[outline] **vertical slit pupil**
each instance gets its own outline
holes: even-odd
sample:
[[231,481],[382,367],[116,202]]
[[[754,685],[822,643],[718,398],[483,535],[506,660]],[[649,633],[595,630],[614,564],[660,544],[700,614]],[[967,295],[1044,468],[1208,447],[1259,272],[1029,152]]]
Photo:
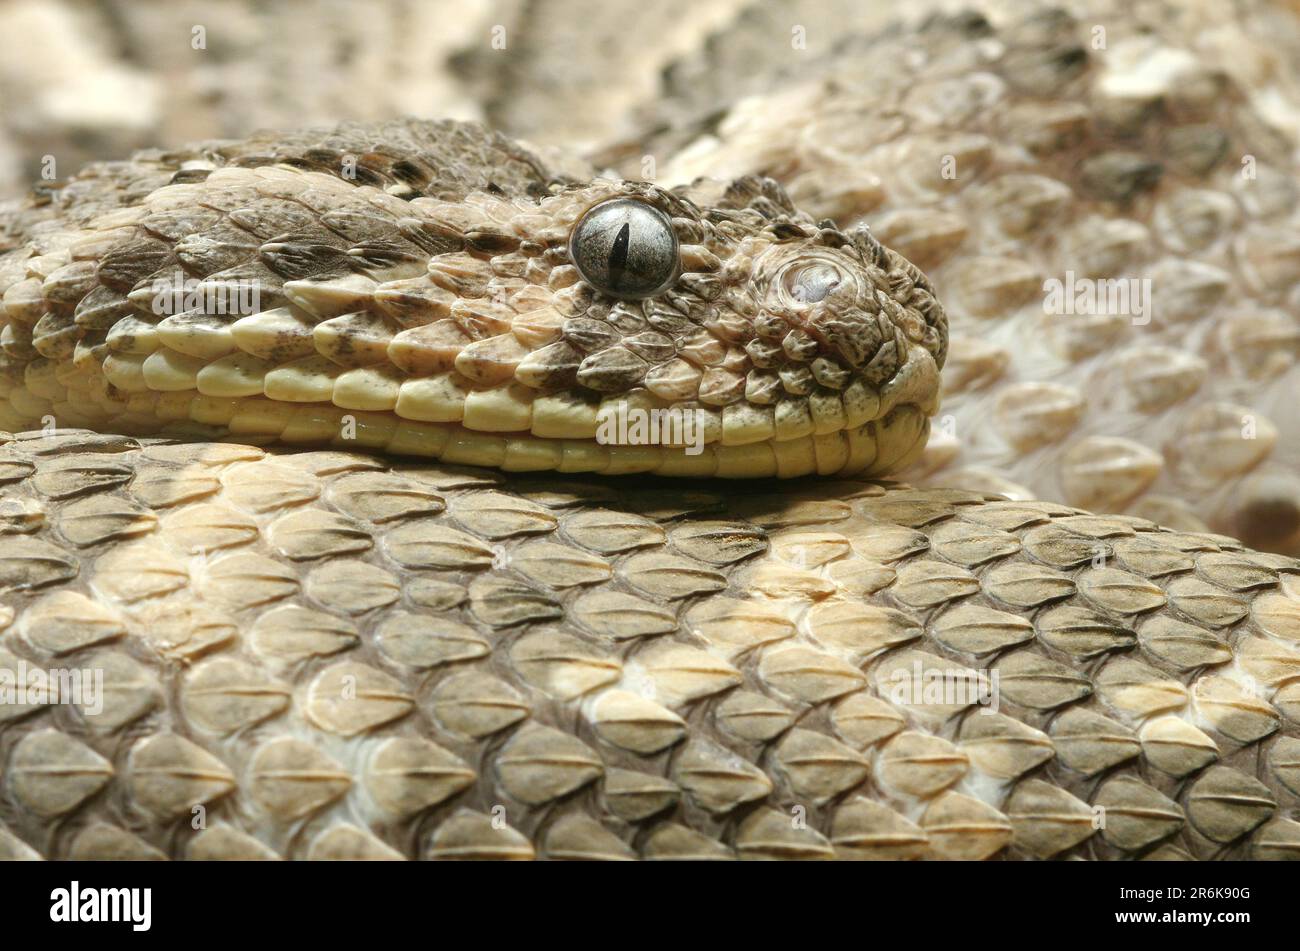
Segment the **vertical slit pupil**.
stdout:
[[623,273],[626,267],[630,243],[630,222],[624,222],[612,244],[607,263],[609,277],[612,285],[616,287],[621,285]]

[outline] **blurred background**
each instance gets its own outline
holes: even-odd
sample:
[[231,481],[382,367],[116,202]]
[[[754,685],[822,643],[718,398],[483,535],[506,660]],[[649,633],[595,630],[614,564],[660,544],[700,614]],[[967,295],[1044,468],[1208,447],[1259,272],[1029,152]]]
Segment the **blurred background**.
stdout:
[[[44,155],[56,156],[61,178],[92,158],[121,157],[136,148],[247,134],[257,128],[412,115],[480,119],[535,142],[586,150],[656,120],[655,101],[667,91],[703,110],[773,83],[782,71],[798,71],[844,35],[875,32],[895,20],[916,21],[936,11],[973,7],[992,17],[1022,13],[1042,0],[663,0],[366,0],[0,0],[0,198],[21,194],[39,175]],[[1211,46],[1228,25],[1255,30],[1281,58],[1300,63],[1295,0],[1185,0],[1203,24],[1202,42]],[[1115,5],[1109,0],[1058,3],[1084,13]],[[1273,68],[1250,57],[1235,66],[1246,73]],[[792,52],[791,23],[804,28],[803,50]],[[1247,88],[1264,88],[1257,75],[1245,75]]]
[[[91,158],[121,157],[136,148],[247,134],[258,127],[311,125],[346,119],[380,119],[401,115],[482,119],[529,140],[581,149],[616,138],[653,115],[655,100],[669,87],[707,109],[713,94],[721,99],[771,84],[781,69],[797,70],[846,34],[873,32],[898,19],[915,21],[938,10],[975,7],[990,15],[1041,5],[1041,0],[914,0],[905,4],[867,0],[494,0],[86,0],[0,0],[0,197],[13,197],[39,176],[43,156],[56,156],[61,178]],[[1239,3],[1193,1],[1211,18],[1232,18]],[[1294,33],[1254,18],[1260,30],[1300,51]],[[804,49],[792,53],[791,23],[804,27]],[[1065,5],[1096,8],[1097,1]]]

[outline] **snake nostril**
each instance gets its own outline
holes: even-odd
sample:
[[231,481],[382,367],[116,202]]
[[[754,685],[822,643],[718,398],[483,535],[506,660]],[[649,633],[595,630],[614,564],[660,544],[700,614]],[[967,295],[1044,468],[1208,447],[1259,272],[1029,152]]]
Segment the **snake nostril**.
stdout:
[[802,280],[795,288],[795,296],[806,302],[819,302],[825,299],[839,284],[839,280],[835,278],[826,279],[821,274]]
[[794,301],[807,304],[821,302],[833,293],[843,282],[843,276],[837,268],[827,263],[815,263],[787,270],[783,276],[786,291]]

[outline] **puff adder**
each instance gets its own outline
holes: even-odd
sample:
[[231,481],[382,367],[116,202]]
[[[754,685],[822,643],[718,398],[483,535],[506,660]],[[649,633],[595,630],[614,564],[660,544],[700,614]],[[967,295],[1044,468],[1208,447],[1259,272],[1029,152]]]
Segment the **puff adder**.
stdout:
[[[677,190],[581,177],[477,126],[413,122],[208,145],[95,168],[7,223],[14,249],[1,260],[4,425],[86,426],[6,434],[0,444],[0,668],[102,670],[103,695],[0,705],[0,854],[10,858],[1191,858],[1300,856],[1300,603],[1295,560],[1246,550],[1232,539],[1040,502],[871,481],[921,452],[946,352],[946,319],[923,274],[864,230],[845,232],[798,212],[774,183],[754,178]],[[612,198],[654,207],[675,230],[682,273],[668,291],[645,299],[611,299],[578,278],[568,238],[588,210]],[[591,430],[618,399],[651,408],[689,408],[708,418],[706,451],[600,445]],[[197,307],[159,312],[156,281],[203,287]],[[969,682],[997,699],[996,710],[932,687]],[[227,306],[252,285],[259,310]]]

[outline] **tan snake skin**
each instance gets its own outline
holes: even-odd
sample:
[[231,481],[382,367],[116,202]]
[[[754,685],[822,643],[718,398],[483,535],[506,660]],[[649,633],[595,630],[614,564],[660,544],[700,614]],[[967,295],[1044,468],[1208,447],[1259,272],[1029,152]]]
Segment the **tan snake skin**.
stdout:
[[[844,39],[835,53],[806,62],[766,41],[771,90],[718,109],[731,79],[738,94],[753,90],[725,65],[749,51],[742,38],[720,35],[712,60],[685,61],[667,74],[686,78],[654,106],[667,131],[637,145],[623,171],[637,175],[643,153],[662,157],[660,180],[761,173],[781,179],[798,203],[845,224],[865,219],[876,235],[927,271],[954,328],[943,409],[923,465],[905,477],[1140,515],[1191,530],[1209,527],[1270,551],[1300,552],[1300,418],[1294,410],[1300,377],[1300,220],[1297,144],[1256,109],[1267,78],[1257,42],[1203,54],[1194,10],[1146,3],[1144,18],[1116,5],[1075,19],[1053,8],[997,26],[973,13],[933,20],[925,29]],[[1045,312],[1046,279],[1066,287],[1118,278],[1131,303],[1098,307],[1092,315]],[[1260,88],[1244,88],[1230,77],[1254,64]],[[1275,96],[1288,91],[1283,70],[1271,85]],[[710,109],[706,123],[682,121]]]
[[[1186,858],[1300,856],[1300,563],[1214,535],[1164,530],[1145,520],[961,490],[911,489],[850,476],[895,467],[919,451],[946,342],[944,316],[917,270],[861,232],[843,232],[793,211],[777,188],[754,179],[671,194],[635,184],[582,184],[509,140],[455,124],[397,123],[318,136],[269,136],[103,166],[8,223],[14,251],[3,260],[5,409],[15,424],[34,417],[234,439],[178,442],[67,430],[4,437],[0,450],[0,666],[103,671],[102,711],[83,702],[0,706],[0,854],[14,858]],[[574,440],[558,457],[476,426],[573,386],[571,375],[614,396],[652,387],[720,409],[709,474],[754,476],[767,464],[847,476],[833,480],[722,482],[515,472],[347,452],[375,447],[515,468],[668,472],[667,457],[592,451],[570,413],[550,441]],[[673,210],[686,270],[670,312],[609,303],[582,291],[556,248],[583,207],[617,194]],[[255,273],[280,315],[244,325],[205,313],[165,326],[129,293],[179,265],[189,275],[228,283]],[[448,373],[448,360],[477,393],[545,384],[452,422],[402,417],[401,387]],[[841,269],[837,308],[797,308],[778,290],[787,265],[810,261]],[[762,411],[776,378],[787,396],[809,388],[809,435],[764,440]],[[336,450],[297,451],[240,444],[240,432],[262,440],[335,438]],[[524,305],[539,286],[574,307],[557,322]],[[331,390],[271,374],[307,358]],[[641,319],[703,365],[656,350]],[[449,318],[466,338],[407,336]],[[499,337],[503,319],[523,351],[470,347]],[[764,314],[793,322],[767,350]],[[349,154],[361,156],[357,183],[335,177]],[[732,319],[763,289],[751,328]],[[355,417],[354,439],[340,436],[339,410]]]

